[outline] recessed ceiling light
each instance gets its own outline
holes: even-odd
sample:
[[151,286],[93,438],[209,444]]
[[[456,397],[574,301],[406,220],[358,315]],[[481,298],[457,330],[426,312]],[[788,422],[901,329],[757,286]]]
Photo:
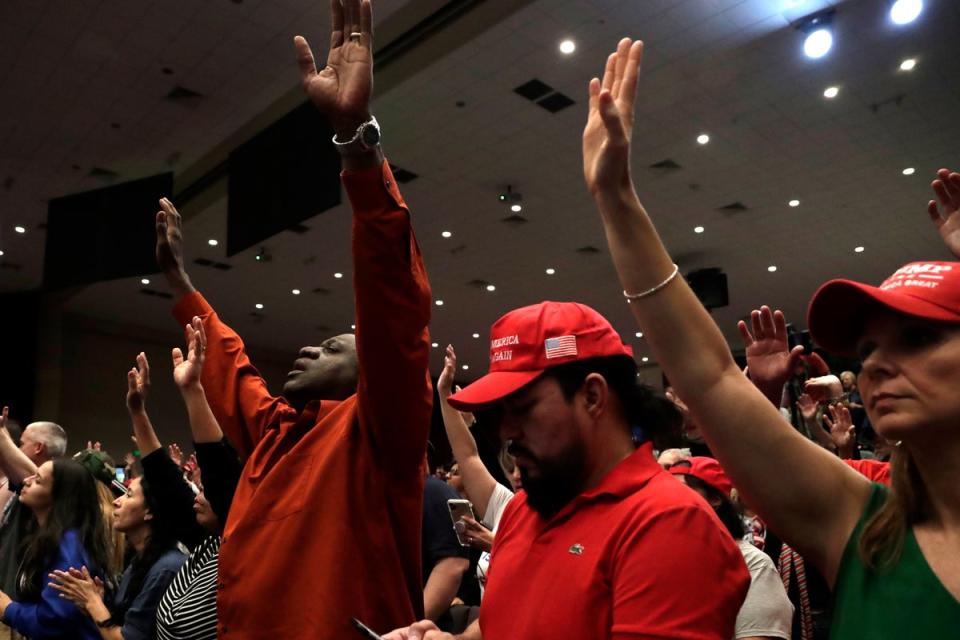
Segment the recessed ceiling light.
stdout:
[[914,69],[916,65],[916,59],[910,58],[902,61],[899,68],[903,71],[910,71]]
[[704,133],[705,134],[700,134],[697,138],[697,142],[702,145],[703,145],[707,144],[710,140],[710,136],[709,135]]
[[343,274],[339,272],[337,272],[333,274],[335,278],[339,279],[343,277]]
[[767,267],[768,272],[776,272],[777,270],[777,266],[775,265],[771,265]]
[[911,23],[919,16],[923,9],[923,4],[922,0],[897,0],[892,5],[889,13],[891,21],[898,25],[903,25]]
[[496,290],[496,289],[495,285],[491,284],[486,285],[486,289],[488,292],[492,292]]
[[217,239],[212,239],[212,238],[207,241],[209,246],[217,246],[219,243]]
[[575,51],[576,47],[575,43],[569,39],[565,39],[560,43],[559,48],[560,52],[567,55],[571,54]]
[[438,348],[440,343],[434,342],[430,344],[432,348]]
[[1,249],[0,251],[0,256],[3,256],[4,254],[4,253]]
[[853,250],[857,253],[862,253],[865,251],[865,247],[862,246],[858,246]]
[[144,285],[148,285],[150,284],[150,280],[147,278],[143,278],[139,281]]
[[518,213],[522,211],[522,205],[518,204],[513,204],[511,207],[511,211]]
[[797,207],[800,205],[800,201],[797,199],[793,199],[788,202],[789,207]]
[[649,362],[649,357],[647,357],[645,356],[641,358],[641,360],[644,364],[645,363]]
[[444,302],[443,300],[439,299],[435,301],[435,305],[438,306],[443,306]]
[[552,275],[556,272],[554,268],[547,268],[545,271],[547,275]]
[[831,86],[826,89],[823,93],[824,97],[831,99],[837,96],[839,92],[839,88],[835,86]]
[[23,226],[17,226],[14,227],[15,232],[20,234],[24,234],[26,230]]
[[469,365],[465,364],[463,364],[462,367],[463,370],[467,370],[469,369]]
[[636,332],[635,335],[638,338],[643,338],[643,332]]
[[293,289],[292,290],[292,294],[295,295],[300,295],[302,290],[295,288]]
[[356,329],[356,325],[355,324],[351,324],[350,326],[351,330],[355,330]]
[[256,303],[255,306],[255,308],[259,310],[264,308],[264,305],[260,303]]
[[704,228],[703,226],[698,226],[694,228],[694,232],[698,234],[699,234],[703,233],[705,229]]
[[902,174],[906,176],[909,176],[914,174],[915,172],[915,168],[911,167],[907,167],[902,170]]
[[480,334],[478,333],[473,333],[472,336],[474,339],[478,339],[480,338]]
[[452,232],[448,231],[442,231],[441,236],[444,238],[449,238],[452,236]]
[[809,34],[805,40],[803,47],[805,55],[810,58],[815,59],[821,58],[829,52],[833,44],[833,37],[831,31],[826,28],[819,28]]

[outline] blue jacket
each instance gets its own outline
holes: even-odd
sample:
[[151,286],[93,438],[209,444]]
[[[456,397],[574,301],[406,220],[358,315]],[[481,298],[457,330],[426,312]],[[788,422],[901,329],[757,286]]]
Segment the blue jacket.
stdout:
[[[21,602],[11,602],[4,613],[4,622],[21,634],[36,640],[54,639],[73,640],[99,640],[101,636],[95,624],[69,600],[59,597],[59,592],[46,585],[41,592],[39,601]],[[66,531],[62,537],[56,559],[48,569],[48,573],[54,570],[66,570],[70,567],[78,568],[82,566],[90,567],[90,562],[76,531],[72,529]]]

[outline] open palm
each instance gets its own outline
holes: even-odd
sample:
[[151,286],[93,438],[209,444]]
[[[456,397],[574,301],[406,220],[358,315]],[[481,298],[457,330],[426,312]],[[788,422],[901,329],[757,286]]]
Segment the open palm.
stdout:
[[960,174],[946,169],[939,169],[937,178],[931,185],[937,197],[937,200],[930,200],[928,204],[928,211],[947,247],[956,257],[960,259]]
[[751,314],[752,333],[744,321],[739,321],[738,326],[745,349],[746,360],[750,378],[765,395],[778,405],[781,390],[799,360],[803,350],[801,345],[789,350],[785,318],[780,310],[774,312],[767,306],[762,306],[760,310],[754,310]]
[[369,117],[369,105],[373,86],[372,63],[372,10],[370,0],[341,0],[332,2],[332,25],[330,49],[325,66],[318,72],[313,53],[305,38],[296,35],[295,44],[303,89],[313,104],[325,115],[340,137],[351,136],[358,126]]
[[589,115],[583,134],[583,156],[585,180],[590,193],[595,195],[612,187],[630,185],[629,157],[634,115],[634,105],[639,69],[643,53],[643,43],[625,38],[618,43],[617,51],[609,55],[602,80],[593,77],[589,85]]
[[181,390],[200,385],[201,376],[206,345],[206,338],[202,322],[196,315],[185,328],[188,344],[188,351],[185,358],[180,348],[173,348],[172,355],[174,369],[173,373],[174,381]]

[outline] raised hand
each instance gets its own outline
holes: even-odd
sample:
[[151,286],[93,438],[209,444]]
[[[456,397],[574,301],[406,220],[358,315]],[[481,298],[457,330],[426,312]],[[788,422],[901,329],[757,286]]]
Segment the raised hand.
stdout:
[[372,22],[372,9],[370,0],[331,0],[331,33],[330,48],[325,66],[318,72],[312,50],[306,39],[299,35],[294,38],[303,89],[311,101],[325,116],[341,140],[350,139],[359,125],[370,117],[369,105],[373,89]]
[[958,258],[960,258],[960,173],[954,172],[947,169],[939,169],[937,178],[931,184],[937,198],[936,200],[930,200],[928,204],[928,213],[935,224],[948,249]]
[[444,366],[437,383],[437,390],[440,397],[444,399],[449,397],[453,392],[453,387],[456,368],[457,360],[454,348],[448,344],[446,350],[444,360]]
[[808,379],[804,386],[804,391],[816,402],[830,401],[840,397],[843,393],[842,384],[836,376],[831,374]]
[[634,106],[639,70],[643,54],[643,43],[624,38],[619,43],[616,51],[608,57],[603,79],[593,78],[589,85],[589,115],[583,134],[583,156],[585,180],[590,193],[595,196],[602,193],[612,193],[633,189],[630,174],[630,144],[634,119]]
[[813,400],[809,394],[804,393],[798,398],[797,407],[800,412],[803,419],[808,422],[815,420],[818,408],[818,404]]
[[177,467],[181,467],[183,463],[183,453],[181,449],[178,444],[174,443],[168,446],[168,454],[170,458],[177,466]]
[[195,315],[190,323],[184,327],[187,339],[187,354],[185,358],[182,351],[179,347],[172,350],[173,370],[174,381],[182,391],[198,388],[200,384],[206,346],[206,338],[202,320]]
[[181,216],[170,200],[163,197],[159,202],[161,209],[156,215],[156,257],[158,265],[176,295],[182,296],[194,290],[184,267],[182,225],[182,220]]
[[752,334],[744,321],[738,322],[738,327],[745,349],[746,360],[750,378],[771,402],[779,406],[783,387],[800,361],[804,348],[799,345],[790,350],[788,344],[786,325],[784,314],[780,310],[773,311],[767,306],[762,306],[760,310],[752,310],[751,315]]
[[838,454],[842,458],[848,458],[852,456],[855,436],[855,430],[849,410],[842,403],[836,403],[828,406],[830,416],[824,415],[824,421],[829,429],[830,437],[837,449]]
[[145,404],[150,385],[150,371],[148,362],[145,353],[141,352],[136,358],[137,366],[128,371],[128,389],[126,399],[127,408],[130,413],[141,413],[145,412]]

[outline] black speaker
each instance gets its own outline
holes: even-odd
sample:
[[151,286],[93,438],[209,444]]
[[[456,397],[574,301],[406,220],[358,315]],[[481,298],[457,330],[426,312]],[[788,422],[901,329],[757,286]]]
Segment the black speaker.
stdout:
[[718,268],[707,268],[690,272],[686,277],[688,284],[702,303],[708,310],[728,306],[729,302],[728,293],[727,276]]

